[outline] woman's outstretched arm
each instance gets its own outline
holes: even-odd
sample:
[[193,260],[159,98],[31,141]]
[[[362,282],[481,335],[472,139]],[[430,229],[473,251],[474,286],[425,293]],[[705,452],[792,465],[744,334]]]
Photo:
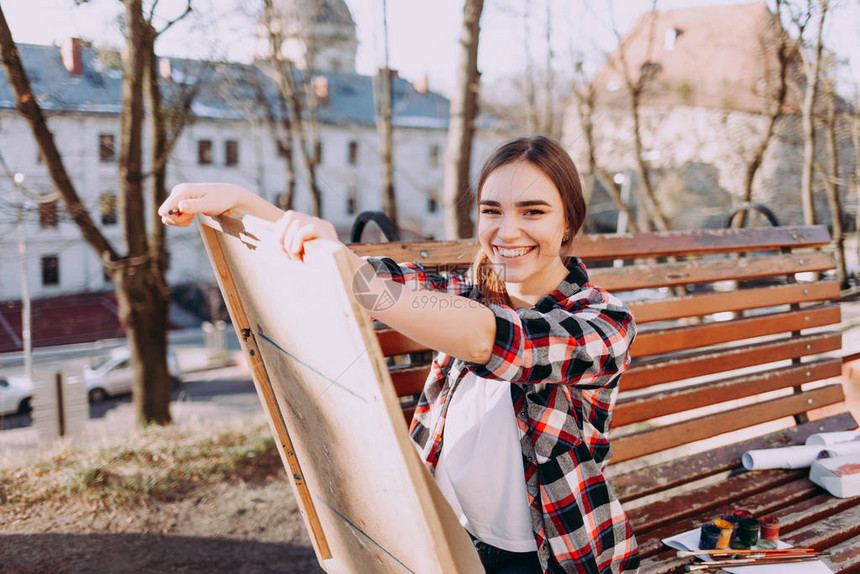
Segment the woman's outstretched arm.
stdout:
[[[368,283],[369,291],[360,303],[371,311],[373,317],[427,347],[473,363],[483,364],[491,359],[496,327],[494,313],[485,306],[465,297],[437,291],[405,289],[394,285],[394,281],[376,275],[373,268],[374,274],[364,271],[364,277],[374,277]],[[159,214],[166,225],[189,226],[197,213],[215,216],[234,211],[256,216],[276,223],[275,238],[291,260],[303,260],[305,242],[320,238],[340,242],[334,227],[330,222],[295,211],[284,212],[264,199],[239,186],[219,183],[215,184],[178,184],[159,209]],[[384,309],[374,308],[372,302],[387,293],[400,293],[392,305]],[[371,264],[349,251],[352,266],[356,272]]]

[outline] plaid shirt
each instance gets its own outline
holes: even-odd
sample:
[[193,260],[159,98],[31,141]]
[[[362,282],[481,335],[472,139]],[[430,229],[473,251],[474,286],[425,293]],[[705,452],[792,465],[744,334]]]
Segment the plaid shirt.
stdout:
[[[635,321],[626,306],[613,295],[588,283],[587,271],[580,260],[573,258],[568,266],[569,273],[559,286],[530,309],[515,309],[499,305],[488,305],[495,315],[496,333],[491,359],[486,365],[472,364],[439,352],[435,358],[410,427],[410,433],[432,474],[441,452],[447,408],[461,378],[470,370],[480,377],[509,382],[520,435],[525,480],[538,554],[544,572],[610,573],[637,571],[639,564],[638,547],[625,513],[602,473],[611,455],[608,432],[621,374],[629,362],[629,347],[635,334]],[[378,274],[415,288],[444,291],[482,301],[478,290],[464,274],[445,275],[433,273],[416,263],[397,265],[392,259],[370,259]]]

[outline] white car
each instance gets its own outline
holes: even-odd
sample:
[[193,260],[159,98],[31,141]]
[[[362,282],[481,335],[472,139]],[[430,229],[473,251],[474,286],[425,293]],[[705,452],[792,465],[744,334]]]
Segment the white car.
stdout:
[[27,377],[21,376],[0,376],[0,415],[15,414],[24,414],[30,412],[31,408],[31,402],[33,391],[33,384]]
[[[126,347],[119,347],[111,351],[109,355],[97,358],[89,366],[85,367],[82,377],[85,382],[88,395],[90,402],[101,402],[109,396],[130,393],[132,388],[133,371],[130,364],[130,349]],[[178,360],[174,352],[168,350],[168,367],[174,388],[178,387],[181,383]]]

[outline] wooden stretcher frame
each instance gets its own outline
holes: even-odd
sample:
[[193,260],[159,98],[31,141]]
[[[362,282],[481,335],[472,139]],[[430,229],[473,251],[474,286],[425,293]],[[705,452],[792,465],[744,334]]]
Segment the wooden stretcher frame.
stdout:
[[269,423],[321,566],[328,572],[484,572],[473,545],[419,457],[411,440],[369,315],[351,293],[354,274],[345,246],[330,241],[316,240],[306,244],[305,262],[290,261],[271,239],[272,224],[258,218],[238,215],[234,217],[197,217],[199,229]]

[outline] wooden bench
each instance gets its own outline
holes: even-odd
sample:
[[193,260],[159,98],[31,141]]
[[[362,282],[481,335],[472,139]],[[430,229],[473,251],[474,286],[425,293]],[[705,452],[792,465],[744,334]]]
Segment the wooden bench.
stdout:
[[[827,560],[835,573],[860,569],[860,497],[839,500],[809,481],[807,469],[744,472],[740,460],[744,450],[802,443],[811,433],[852,429],[858,426],[844,403],[841,375],[840,291],[835,281],[819,279],[821,273],[834,268],[832,256],[819,250],[830,242],[825,227],[785,227],[612,235],[588,235],[576,238],[570,251],[587,262],[592,282],[615,293],[629,304],[638,322],[638,335],[632,347],[633,363],[622,379],[611,432],[614,453],[607,474],[629,516],[641,548],[643,573],[680,572],[688,562],[663,546],[661,539],[696,527],[734,509],[745,508],[757,516],[769,514],[779,517],[782,539],[794,545],[831,551]],[[383,328],[377,333],[407,419],[424,382],[432,352],[394,331]],[[473,259],[476,247],[473,241],[351,244],[359,255],[389,256],[398,261],[417,261],[431,267],[465,269]]]

